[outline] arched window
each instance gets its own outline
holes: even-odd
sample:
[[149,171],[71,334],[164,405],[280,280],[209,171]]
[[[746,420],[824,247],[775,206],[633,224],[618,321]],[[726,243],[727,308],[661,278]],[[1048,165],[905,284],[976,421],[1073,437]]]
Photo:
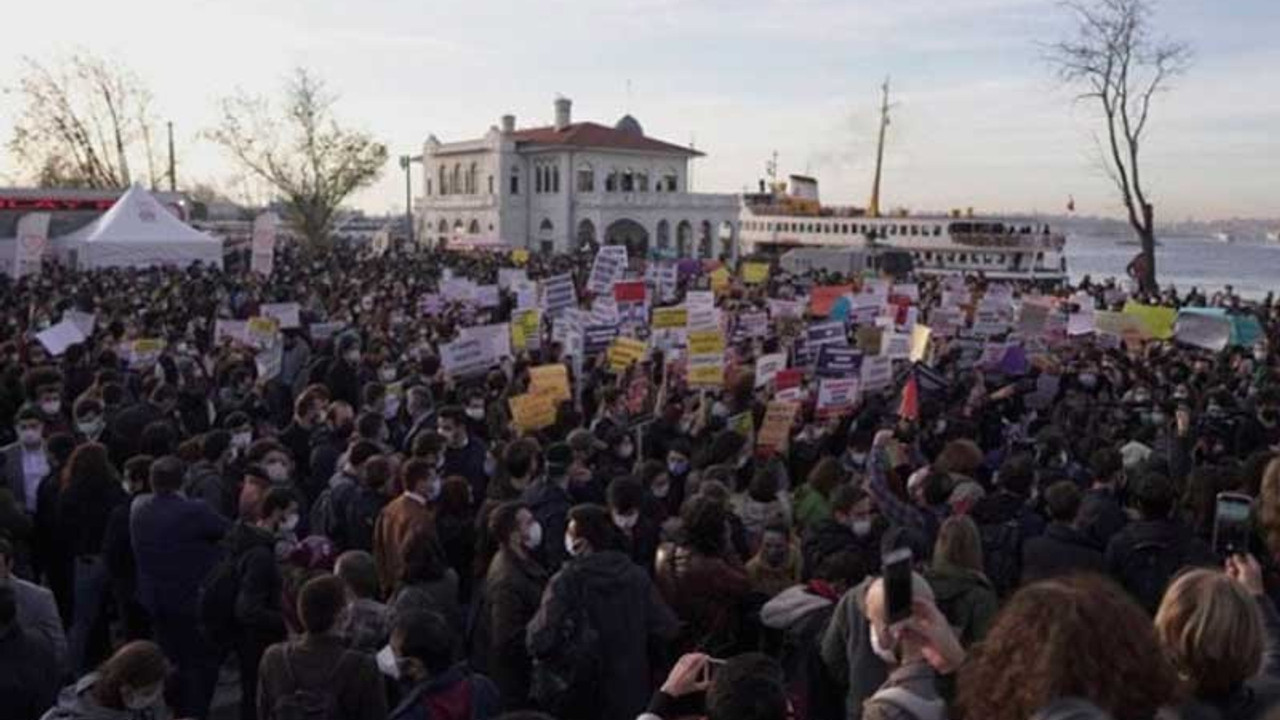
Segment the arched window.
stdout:
[[468,194],[476,194],[478,191],[477,176],[478,169],[476,163],[472,162],[468,170],[467,179],[467,190]]
[[443,233],[447,233],[449,227],[446,219],[442,218],[438,224],[438,232]]
[[520,195],[520,176],[518,168],[512,167],[511,174],[509,180],[509,191],[511,195]]
[[539,166],[535,166],[535,179],[534,190],[535,194],[542,194],[544,185],[543,182],[543,168]]
[[576,191],[580,193],[592,193],[595,191],[594,184],[594,170],[590,164],[583,163],[579,165],[577,172],[577,178]]
[[494,176],[491,174],[487,176],[487,188],[489,196],[494,194]]
[[618,191],[618,183],[619,181],[617,169],[611,169],[606,177],[605,186],[606,192],[614,192]]
[[648,172],[644,170],[640,170],[635,175],[635,192],[649,192],[649,177]]
[[551,192],[558,194],[560,190],[560,180],[559,165],[557,164],[551,167],[551,176],[552,180],[551,185]]
[[473,219],[470,224],[468,228],[468,233],[474,235],[479,234],[481,230],[478,220]]
[[622,192],[634,192],[634,172],[629,168],[622,174],[621,183],[621,188]]
[[438,169],[438,182],[441,195],[449,195],[449,190],[447,180],[446,169],[444,165],[441,165]]
[[451,193],[458,194],[464,192],[463,185],[462,169],[460,163],[456,163],[452,171],[452,175],[450,181]]
[[665,192],[678,192],[679,188],[678,174],[675,169],[670,167],[665,169],[661,180],[660,185]]
[[426,195],[432,195],[432,180],[428,177],[426,184]]

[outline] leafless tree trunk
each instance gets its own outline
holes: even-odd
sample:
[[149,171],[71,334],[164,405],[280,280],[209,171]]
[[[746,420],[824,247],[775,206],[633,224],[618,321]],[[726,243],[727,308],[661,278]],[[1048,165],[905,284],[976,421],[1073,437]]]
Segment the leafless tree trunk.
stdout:
[[286,219],[312,248],[319,249],[328,246],[333,222],[340,205],[352,192],[373,182],[388,158],[387,148],[364,133],[339,127],[330,114],[334,98],[326,92],[323,82],[299,68],[287,88],[282,121],[278,121],[266,100],[239,95],[222,101],[223,117],[219,127],[208,132],[209,137],[224,147],[245,170],[266,182],[281,194],[287,209]]
[[1101,111],[1106,137],[1098,141],[1103,150],[1103,166],[1120,193],[1130,224],[1141,242],[1142,260],[1134,269],[1143,292],[1157,291],[1156,274],[1154,208],[1141,175],[1141,151],[1154,95],[1167,90],[1172,79],[1187,71],[1193,55],[1186,43],[1153,37],[1151,0],[1073,0],[1064,4],[1077,20],[1076,35],[1050,47],[1049,57],[1062,81],[1081,90],[1076,100],[1093,104]]
[[153,157],[151,142],[151,94],[134,74],[100,58],[76,55],[49,66],[30,58],[25,59],[25,71],[14,90],[24,103],[7,146],[25,171],[39,184],[97,188],[124,188],[130,183],[129,159]]

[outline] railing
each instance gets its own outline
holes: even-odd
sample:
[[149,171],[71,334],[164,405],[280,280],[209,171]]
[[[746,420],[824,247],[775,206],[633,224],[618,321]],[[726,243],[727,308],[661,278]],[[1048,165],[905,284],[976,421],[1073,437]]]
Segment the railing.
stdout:
[[728,194],[686,193],[618,193],[592,193],[575,195],[576,206],[583,209],[607,209],[624,208],[647,209],[673,209],[718,210],[738,214],[741,208],[738,195]]

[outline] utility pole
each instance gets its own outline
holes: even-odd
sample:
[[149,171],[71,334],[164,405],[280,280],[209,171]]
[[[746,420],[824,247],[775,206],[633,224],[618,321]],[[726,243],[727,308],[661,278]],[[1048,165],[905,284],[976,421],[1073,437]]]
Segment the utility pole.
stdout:
[[422,155],[417,156],[403,155],[399,157],[400,166],[405,172],[405,191],[407,232],[408,242],[411,246],[414,242],[414,224],[412,204],[411,185],[411,167],[414,162],[422,163]]
[[870,217],[880,217],[880,191],[883,157],[886,132],[889,122],[888,110],[890,106],[888,101],[889,93],[889,79],[887,76],[882,87],[882,102],[880,110],[880,122],[875,174],[874,178],[871,198],[867,212]]
[[168,142],[168,170],[169,188],[170,192],[176,192],[176,182],[175,155],[173,133],[173,122],[167,122]]

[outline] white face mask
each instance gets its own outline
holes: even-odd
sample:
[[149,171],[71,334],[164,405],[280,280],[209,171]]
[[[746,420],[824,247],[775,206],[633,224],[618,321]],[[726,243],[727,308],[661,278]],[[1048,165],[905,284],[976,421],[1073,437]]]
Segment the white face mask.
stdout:
[[281,462],[273,462],[266,465],[266,473],[271,481],[277,483],[282,483],[288,480],[289,476],[289,467],[287,463]]
[[42,412],[48,415],[55,415],[59,413],[61,408],[60,400],[43,401],[40,405]]
[[896,642],[891,641],[891,644],[887,646],[883,644],[880,636],[880,632],[891,633],[887,628],[882,631],[878,631],[873,625],[869,630],[870,634],[871,644],[873,651],[887,665],[895,668],[898,664],[898,660],[896,646]]
[[397,377],[397,370],[393,367],[388,368],[384,367],[379,370],[379,378],[382,383],[392,383]]
[[576,539],[566,533],[564,540],[565,550],[569,557],[576,557],[580,554],[580,549],[576,542]]
[[872,523],[870,519],[856,519],[850,522],[850,527],[853,533],[858,537],[865,537],[871,533]]
[[654,497],[661,499],[666,498],[670,492],[670,483],[665,484],[655,484],[651,487],[651,491]]
[[426,496],[428,500],[435,501],[440,497],[442,490],[442,483],[441,479],[437,477],[433,477],[428,481],[426,491]]
[[399,679],[400,675],[397,659],[390,645],[386,645],[376,655],[376,662],[379,669],[383,674],[393,679]]
[[639,516],[638,512],[634,512],[624,515],[614,512],[612,515],[615,525],[620,529],[628,531],[634,528],[638,522]]
[[541,524],[533,521],[528,527],[524,534],[523,541],[525,547],[529,550],[535,550],[539,548],[542,542],[542,529]]
[[466,414],[470,419],[478,421],[483,419],[485,415],[485,409],[481,407],[468,406],[465,411]]
[[281,524],[280,529],[286,533],[294,531],[297,527],[300,519],[298,513],[292,513],[287,515],[286,515]]
[[41,443],[42,437],[42,431],[37,428],[21,429],[19,435],[20,441],[24,446],[33,447]]
[[164,688],[162,683],[152,688],[137,690],[133,690],[126,687],[122,693],[122,699],[127,709],[135,711],[146,709],[158,704],[162,696]]
[[360,350],[346,352],[344,356],[345,360],[353,365],[359,364],[361,356]]
[[384,408],[383,412],[384,418],[389,419],[395,418],[398,414],[400,407],[400,398],[396,396],[388,396],[385,400]]
[[236,433],[232,438],[232,446],[241,450],[247,449],[252,443],[252,432],[243,432],[241,433]]
[[94,418],[94,419],[81,422],[77,424],[77,428],[82,435],[91,438],[96,438],[103,429],[105,424],[101,418]]

